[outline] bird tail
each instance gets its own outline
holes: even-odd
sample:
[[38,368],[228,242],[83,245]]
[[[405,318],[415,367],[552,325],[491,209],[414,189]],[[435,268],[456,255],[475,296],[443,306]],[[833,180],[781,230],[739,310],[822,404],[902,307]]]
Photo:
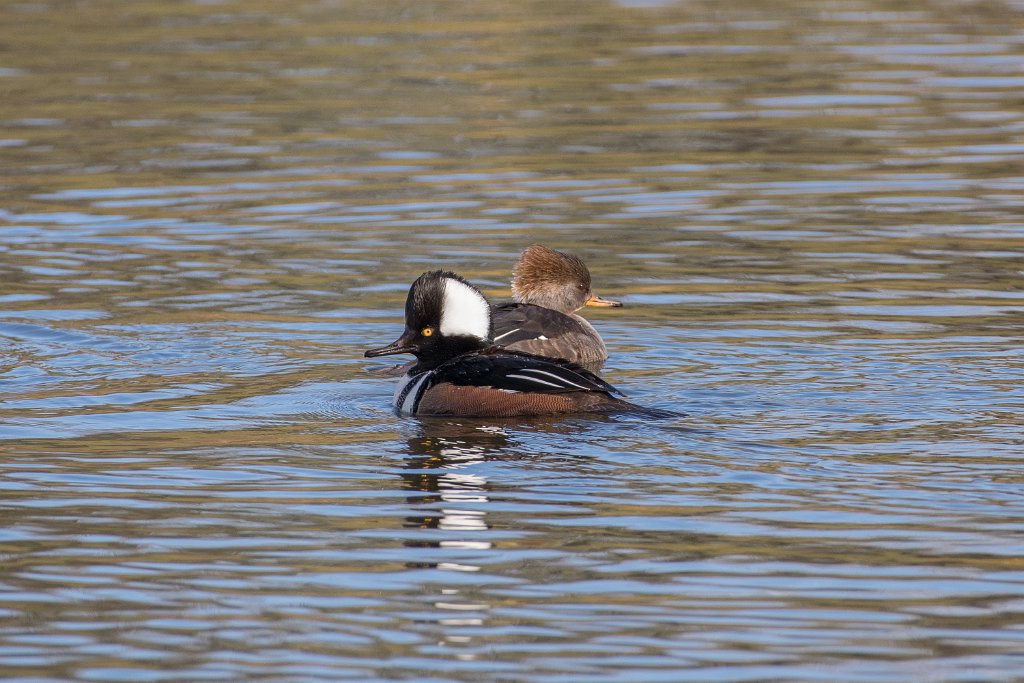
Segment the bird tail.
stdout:
[[685,413],[643,406],[618,398],[608,396],[595,403],[591,408],[594,412],[598,412],[611,414],[618,413],[640,415],[655,419],[664,419],[684,417]]

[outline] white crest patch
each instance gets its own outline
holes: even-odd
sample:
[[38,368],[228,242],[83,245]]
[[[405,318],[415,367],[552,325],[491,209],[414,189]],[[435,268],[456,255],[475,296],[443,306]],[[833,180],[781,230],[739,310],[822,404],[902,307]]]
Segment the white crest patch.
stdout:
[[444,282],[444,294],[440,331],[444,336],[467,335],[487,340],[490,324],[490,308],[485,298],[476,290],[460,281],[446,278]]

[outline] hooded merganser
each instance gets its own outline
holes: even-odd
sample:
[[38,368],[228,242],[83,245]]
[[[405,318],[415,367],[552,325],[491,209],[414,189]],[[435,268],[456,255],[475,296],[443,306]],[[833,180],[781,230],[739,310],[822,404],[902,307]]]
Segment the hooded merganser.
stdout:
[[597,296],[592,291],[590,273],[583,261],[577,257],[536,244],[525,248],[513,272],[512,288],[514,301],[493,306],[494,342],[506,348],[576,362],[592,370],[598,369],[608,357],[605,345],[601,337],[588,321],[574,312],[586,306],[619,307],[622,303]]
[[651,415],[664,413],[647,409],[612,396],[621,392],[588,370],[568,361],[512,351],[492,346],[493,326],[490,306],[481,292],[457,274],[439,270],[424,273],[411,285],[406,302],[406,321],[404,333],[391,345],[366,351],[366,358],[409,352],[417,359],[400,381],[394,396],[394,406],[401,414],[482,417],[529,416],[583,412],[641,412]]

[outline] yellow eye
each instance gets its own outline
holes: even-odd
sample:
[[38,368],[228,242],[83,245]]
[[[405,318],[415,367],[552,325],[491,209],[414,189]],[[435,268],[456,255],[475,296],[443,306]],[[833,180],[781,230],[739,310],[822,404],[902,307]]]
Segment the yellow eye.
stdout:
[[432,335],[434,331],[431,327],[425,327],[421,332],[422,336],[428,337]]

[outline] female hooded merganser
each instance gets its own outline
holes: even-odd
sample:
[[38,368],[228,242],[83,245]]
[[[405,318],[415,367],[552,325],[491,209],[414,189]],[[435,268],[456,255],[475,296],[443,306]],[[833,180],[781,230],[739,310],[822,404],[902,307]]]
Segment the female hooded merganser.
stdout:
[[512,288],[514,301],[493,306],[494,342],[508,349],[572,361],[596,371],[608,357],[605,345],[601,337],[588,321],[574,312],[585,306],[618,307],[622,303],[599,297],[592,292],[590,273],[583,261],[575,256],[550,249],[541,245],[532,245],[524,250],[513,272]]
[[394,396],[394,406],[401,414],[482,417],[527,416],[582,412],[642,412],[649,415],[662,413],[643,408],[613,396],[618,390],[594,374],[571,362],[503,349],[492,345],[493,329],[490,305],[480,291],[456,274],[439,270],[424,273],[412,284],[407,298],[405,330],[399,339],[387,346],[366,351],[366,358],[409,352],[417,359],[400,381]]

